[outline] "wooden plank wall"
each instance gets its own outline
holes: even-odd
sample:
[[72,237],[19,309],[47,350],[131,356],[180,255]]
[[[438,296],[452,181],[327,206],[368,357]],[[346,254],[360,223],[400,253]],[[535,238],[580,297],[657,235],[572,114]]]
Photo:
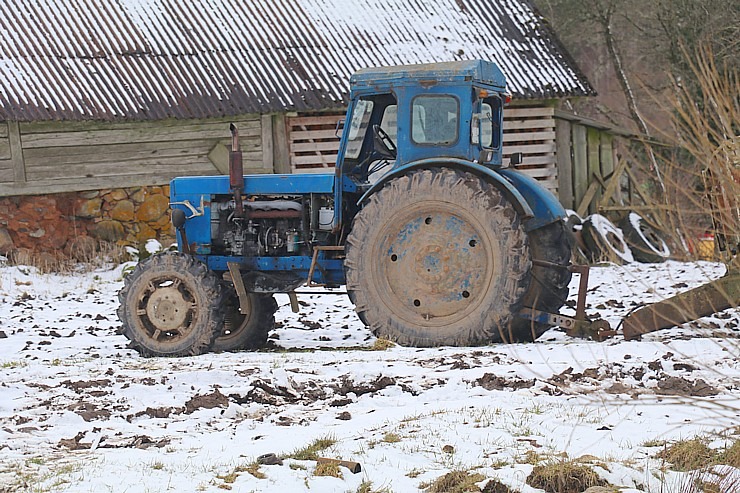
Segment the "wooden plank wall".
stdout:
[[523,162],[517,169],[534,178],[554,193],[558,194],[558,173],[556,155],[556,137],[554,113],[554,108],[549,106],[512,106],[504,109],[504,128],[503,147],[504,165],[508,163],[511,154],[518,152],[523,153]]
[[0,184],[11,183],[14,181],[13,164],[11,157],[11,152],[9,134],[9,127],[7,122],[0,122]]
[[558,169],[561,177],[559,199],[566,208],[577,210],[581,207],[583,213],[595,213],[600,200],[604,184],[614,172],[616,164],[615,138],[619,136],[629,137],[624,132],[601,124],[597,122],[558,111],[556,115]]
[[[553,115],[553,107],[517,107],[509,108],[505,111],[503,151],[506,163],[511,153],[520,152],[524,154],[523,164],[520,168],[525,173],[540,181],[555,193],[558,189],[555,150],[555,121]],[[337,112],[328,114],[314,115],[302,115],[287,118],[288,136],[290,151],[291,172],[296,173],[322,172],[334,168],[339,145],[339,138],[336,133],[337,122],[344,117],[344,113]]]
[[289,150],[289,156],[292,173],[324,172],[335,167],[341,134],[337,130],[337,122],[344,119],[345,112],[334,112],[317,115],[300,115],[287,118]]
[[[262,120],[258,114],[235,119],[183,120],[113,123],[87,122],[34,122],[28,123],[0,122],[0,196],[64,192],[110,188],[167,184],[174,176],[227,174],[228,147],[230,143],[229,123],[233,121],[239,126],[245,173],[272,172],[272,155],[264,160]],[[18,129],[15,147],[13,127]]]

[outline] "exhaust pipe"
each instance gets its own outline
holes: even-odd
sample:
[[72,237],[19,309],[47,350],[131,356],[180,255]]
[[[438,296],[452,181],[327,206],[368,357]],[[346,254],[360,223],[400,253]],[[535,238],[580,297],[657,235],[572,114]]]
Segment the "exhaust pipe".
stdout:
[[240,148],[238,130],[235,124],[231,122],[230,128],[232,139],[231,149],[229,155],[229,166],[230,188],[233,194],[236,208],[235,212],[238,217],[242,217],[244,213],[242,198],[244,187],[243,167],[242,152]]

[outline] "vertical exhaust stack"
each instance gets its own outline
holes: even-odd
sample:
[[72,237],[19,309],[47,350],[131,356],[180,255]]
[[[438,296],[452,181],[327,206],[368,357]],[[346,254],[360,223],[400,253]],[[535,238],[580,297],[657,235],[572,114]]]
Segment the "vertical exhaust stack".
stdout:
[[242,193],[244,189],[243,164],[242,157],[242,152],[240,148],[238,130],[235,124],[231,122],[230,127],[232,138],[231,149],[229,155],[229,166],[230,188],[234,196],[236,210],[235,211],[237,216],[243,216],[243,211]]

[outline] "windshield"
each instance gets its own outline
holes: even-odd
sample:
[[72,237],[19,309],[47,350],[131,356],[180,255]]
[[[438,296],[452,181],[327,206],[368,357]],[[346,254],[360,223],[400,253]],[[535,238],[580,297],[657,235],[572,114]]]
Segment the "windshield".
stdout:
[[352,159],[356,159],[359,155],[361,151],[363,142],[373,109],[374,103],[370,100],[359,100],[355,106],[353,112],[349,127],[349,132],[345,157]]

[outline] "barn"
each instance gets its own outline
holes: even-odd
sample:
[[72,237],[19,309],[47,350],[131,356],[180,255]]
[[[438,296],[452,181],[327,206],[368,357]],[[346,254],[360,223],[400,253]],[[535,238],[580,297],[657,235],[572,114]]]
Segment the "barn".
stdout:
[[[0,6],[0,255],[18,248],[64,251],[78,237],[130,244],[171,235],[167,198],[169,180],[175,176],[226,174],[230,121],[239,125],[246,173],[299,173],[331,170],[338,145],[335,129],[347,103],[350,75],[359,68],[483,58],[500,64],[515,102],[508,109],[505,125],[505,154],[524,152],[524,169],[556,193],[566,188],[567,201],[573,202],[573,176],[558,172],[558,161],[572,156],[573,119],[557,118],[559,100],[593,95],[592,88],[529,0],[249,0],[5,0]],[[596,144],[603,156],[610,154],[610,144],[597,136]]]

